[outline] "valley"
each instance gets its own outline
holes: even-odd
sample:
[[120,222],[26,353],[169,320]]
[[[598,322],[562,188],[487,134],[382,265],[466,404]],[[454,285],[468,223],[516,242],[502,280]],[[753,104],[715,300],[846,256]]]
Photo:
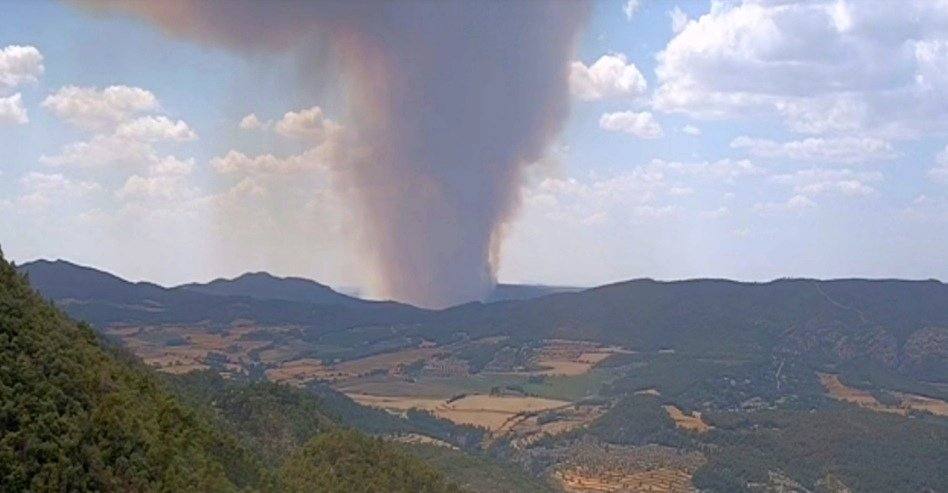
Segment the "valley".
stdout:
[[[790,280],[758,285],[713,281],[662,283],[641,280],[582,291],[554,293],[535,298],[466,305],[438,311],[336,296],[311,281],[281,279],[257,275],[203,285],[169,288],[132,283],[72,265],[49,263],[20,267],[64,310],[94,325],[105,340],[128,350],[147,366],[173,379],[220,378],[234,386],[267,381],[317,398],[341,422],[390,441],[433,464],[475,491],[504,491],[503,483],[520,484],[520,490],[611,491],[721,491],[820,488],[827,484],[863,491],[883,491],[895,484],[940,488],[939,459],[948,449],[945,385],[948,381],[948,289],[940,284],[824,282]],[[468,468],[494,467],[504,482],[492,482]],[[798,458],[829,449],[826,441],[842,445],[811,463]],[[909,298],[929,303],[925,312],[902,309]],[[885,464],[885,468],[866,469],[867,460]],[[445,453],[455,454],[451,465],[442,460]]]

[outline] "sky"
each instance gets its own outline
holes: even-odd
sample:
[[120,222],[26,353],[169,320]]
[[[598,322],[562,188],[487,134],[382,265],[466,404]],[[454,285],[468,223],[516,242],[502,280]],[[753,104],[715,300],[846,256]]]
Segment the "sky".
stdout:
[[[515,213],[504,223],[496,269],[500,281],[589,286],[633,278],[677,279],[703,277],[762,280],[784,277],[948,278],[948,2],[763,1],[733,2],[626,0],[594,3],[577,41],[569,68],[568,118],[543,156],[526,167]],[[39,258],[61,258],[101,268],[126,278],[170,285],[262,270],[281,275],[299,275],[372,294],[374,273],[366,265],[359,215],[330,171],[337,143],[330,137],[350,124],[345,81],[331,63],[302,65],[296,52],[239,52],[174,37],[140,18],[91,10],[74,3],[0,1],[0,224],[0,244],[6,257],[21,262]]]

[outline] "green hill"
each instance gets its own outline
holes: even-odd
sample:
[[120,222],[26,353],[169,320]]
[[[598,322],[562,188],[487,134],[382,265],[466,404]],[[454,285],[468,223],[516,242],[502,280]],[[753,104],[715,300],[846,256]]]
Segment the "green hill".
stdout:
[[[392,446],[352,431],[327,431],[334,425],[308,402],[295,402],[298,397],[274,385],[227,392],[228,401],[209,408],[199,393],[184,394],[181,400],[159,377],[131,359],[101,347],[90,327],[72,322],[32,290],[28,284],[0,254],[0,482],[6,491],[235,491],[240,490],[453,491],[435,470]],[[276,460],[277,453],[291,451],[285,461]]]

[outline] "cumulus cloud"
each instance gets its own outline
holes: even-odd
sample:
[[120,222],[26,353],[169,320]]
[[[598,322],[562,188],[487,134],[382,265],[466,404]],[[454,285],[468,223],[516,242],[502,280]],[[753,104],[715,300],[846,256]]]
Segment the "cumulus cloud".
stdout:
[[0,95],[20,85],[27,83],[35,83],[44,72],[43,57],[39,50],[32,46],[9,45],[0,50]]
[[591,101],[614,98],[622,98],[631,99],[644,95],[647,89],[647,81],[635,65],[629,62],[624,54],[616,53],[602,56],[591,65],[587,66],[579,60],[571,63],[569,82],[571,94],[578,99],[585,101]]
[[156,148],[159,143],[179,143],[196,140],[198,136],[184,120],[174,120],[162,114],[159,102],[150,91],[137,87],[111,86],[101,90],[93,87],[66,86],[46,98],[42,105],[58,117],[91,134],[88,139],[64,145],[58,154],[41,156],[40,161],[46,164],[58,166],[68,165],[89,168],[113,166],[122,166],[139,169],[154,165],[172,156],[161,156]]
[[86,141],[74,142],[63,146],[59,153],[50,156],[42,155],[39,161],[45,164],[56,166],[65,166],[70,165],[87,168],[105,167],[114,165],[127,166],[133,166],[137,163],[150,160],[150,156],[154,155],[154,151],[150,144],[110,134],[96,135]]
[[66,86],[46,98],[43,104],[53,114],[87,133],[87,139],[64,145],[58,154],[40,157],[41,162],[47,165],[74,168],[86,168],[85,174],[112,167],[112,176],[123,177],[123,185],[112,193],[113,197],[123,202],[122,207],[113,206],[116,213],[127,219],[134,215],[153,217],[194,212],[194,202],[201,191],[190,181],[195,160],[164,153],[165,147],[195,140],[199,137],[185,121],[165,116],[154,94],[142,88],[123,86],[112,86],[105,88]]
[[671,20],[671,27],[673,32],[677,34],[683,30],[688,23],[689,19],[686,13],[680,9],[680,7],[676,5],[673,10],[669,11],[668,14]]
[[[727,159],[686,163],[656,159],[626,171],[606,176],[591,175],[588,179],[548,177],[523,190],[525,203],[528,208],[550,220],[592,226],[626,218],[635,222],[686,216],[688,211],[681,201],[686,198],[690,199],[699,191],[729,186],[737,180],[763,175],[765,171],[746,160],[736,161]],[[722,218],[730,213],[730,209],[719,207],[715,209],[696,209],[691,213],[700,218]]]
[[640,0],[627,0],[623,6],[623,12],[627,19],[627,20],[631,20],[635,13],[639,10],[640,6]]
[[0,124],[25,124],[29,122],[28,113],[23,104],[21,92],[4,97],[13,89],[23,84],[37,82],[44,71],[42,54],[34,46],[9,45],[0,50]]
[[197,139],[196,133],[182,120],[174,121],[165,116],[144,116],[120,124],[117,128],[115,134],[120,137],[148,142],[166,141],[183,142]]
[[120,85],[110,86],[100,90],[92,87],[65,86],[43,100],[42,106],[50,111],[56,116],[84,130],[99,130],[112,127],[136,114],[159,110],[158,100],[152,92],[139,88]]
[[797,161],[848,164],[854,164],[886,160],[897,157],[889,141],[870,137],[811,138],[795,141],[781,142],[765,139],[758,139],[745,136],[741,136],[734,139],[729,145],[734,149],[745,149],[751,156],[776,159],[788,159]]
[[758,203],[753,206],[753,210],[759,214],[766,215],[790,212],[799,212],[817,207],[817,203],[807,196],[801,195],[795,195],[782,202],[764,202]]
[[726,159],[688,163],[655,159],[648,164],[649,169],[666,174],[673,173],[705,179],[713,179],[727,181],[732,181],[738,178],[750,176],[757,176],[766,174],[764,169],[745,159],[740,160]]
[[643,112],[625,111],[623,112],[607,113],[602,115],[599,121],[599,127],[604,130],[615,132],[623,132],[644,139],[653,139],[662,137],[663,133],[661,126],[653,117],[651,113],[647,111]]
[[275,125],[276,132],[287,137],[312,141],[322,141],[341,129],[339,125],[326,117],[320,107],[315,106],[298,112],[288,111]]
[[795,194],[807,197],[813,197],[819,195],[839,195],[851,197],[859,197],[874,194],[875,188],[869,184],[883,181],[883,175],[879,172],[858,172],[848,169],[828,169],[812,168],[791,173],[775,175],[771,179],[774,183],[791,186]]
[[710,12],[686,24],[658,55],[657,78],[654,106],[659,110],[681,112],[703,118],[730,117],[753,114],[771,114],[784,118],[793,131],[818,133],[861,130],[905,138],[938,129],[948,129],[948,6],[942,2],[905,2],[896,7],[885,1],[846,2],[840,1],[797,2],[775,2],[713,3]]
[[175,200],[182,200],[192,198],[198,194],[198,190],[190,185],[186,179],[192,172],[194,168],[194,162],[193,158],[182,161],[172,156],[168,156],[151,165],[145,175],[135,174],[127,178],[123,186],[114,193],[117,198],[125,200],[137,200],[141,201],[155,199],[166,201]]
[[14,95],[0,99],[0,124],[8,123],[9,124],[24,124],[29,122],[27,111],[22,103],[21,93],[16,93]]
[[251,113],[242,118],[238,125],[239,128],[243,130],[256,130],[269,128],[273,121],[268,120],[264,122],[260,120],[255,113]]
[[74,181],[61,174],[49,174],[37,172],[30,172],[20,178],[20,186],[24,192],[17,200],[18,205],[33,209],[44,209],[57,203],[62,204],[67,200],[85,197],[102,189],[96,182],[84,181]]
[[697,136],[701,135],[701,130],[697,127],[688,123],[681,128],[681,132],[688,135]]
[[318,151],[312,149],[303,153],[286,157],[278,157],[271,154],[265,154],[250,156],[235,150],[231,150],[223,156],[218,156],[211,159],[210,164],[215,171],[222,174],[237,174],[252,175],[275,174],[290,174],[297,173],[320,165],[319,160],[315,159],[315,155]]

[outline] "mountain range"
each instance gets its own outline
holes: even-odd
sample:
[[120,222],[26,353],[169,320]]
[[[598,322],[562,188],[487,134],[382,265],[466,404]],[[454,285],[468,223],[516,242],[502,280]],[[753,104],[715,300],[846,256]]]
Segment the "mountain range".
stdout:
[[[440,310],[356,298],[311,280],[258,273],[172,287],[127,281],[108,273],[63,261],[35,261],[18,266],[22,281],[7,266],[0,288],[1,337],[14,345],[0,346],[2,385],[14,385],[1,395],[2,409],[25,409],[42,419],[0,439],[0,478],[27,490],[35,477],[59,486],[119,488],[115,484],[207,484],[210,489],[284,490],[314,470],[322,471],[316,481],[347,491],[363,477],[382,482],[370,490],[451,491],[455,483],[470,491],[548,491],[568,486],[571,476],[587,481],[636,481],[644,470],[661,486],[671,479],[704,491],[945,491],[942,473],[948,437],[948,289],[942,281],[782,279],[759,283],[706,279],[665,282],[642,278],[588,289],[501,285],[487,302],[473,302]],[[89,471],[79,484],[42,475],[45,450],[54,450],[64,467]],[[498,428],[490,428],[496,409],[455,412],[463,402],[524,406]],[[48,439],[60,425],[78,449]],[[160,417],[168,414],[192,416],[177,429]],[[55,307],[92,326],[97,333],[66,320]],[[28,423],[22,417],[0,413],[5,423]],[[164,448],[154,437],[168,435],[176,445]],[[24,279],[56,307],[31,294]],[[539,402],[557,406],[542,412],[531,407]],[[431,408],[400,407],[406,402]]]
[[527,340],[555,338],[578,339],[655,350],[659,349],[735,355],[760,352],[804,356],[822,361],[843,361],[866,358],[889,369],[939,382],[948,382],[948,285],[936,280],[916,281],[848,279],[839,280],[785,279],[761,283],[706,279],[667,282],[639,279],[587,289],[508,285],[499,286],[489,303],[473,302],[442,310],[427,310],[395,302],[368,301],[339,293],[324,285],[304,278],[279,278],[266,273],[250,273],[234,278],[167,288],[144,282],[133,283],[102,271],[64,261],[39,260],[18,266],[38,291],[75,317],[97,326],[138,324],[203,323],[226,325],[244,319],[263,324],[295,324],[315,333],[377,325],[397,326],[401,335],[413,335],[444,343],[460,337],[472,338],[501,335]]

